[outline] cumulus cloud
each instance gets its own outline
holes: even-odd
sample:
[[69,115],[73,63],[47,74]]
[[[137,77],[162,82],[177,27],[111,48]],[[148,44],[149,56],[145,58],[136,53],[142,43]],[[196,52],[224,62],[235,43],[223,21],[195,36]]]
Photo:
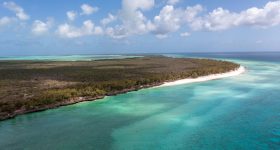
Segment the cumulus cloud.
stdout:
[[33,22],[32,29],[32,33],[37,35],[41,35],[48,32],[51,27],[52,27],[53,23],[53,19],[52,18],[48,18],[46,22],[44,22],[40,20],[36,20]]
[[90,15],[98,11],[100,9],[97,7],[93,7],[88,4],[83,4],[81,5],[82,13],[80,14],[85,15]]
[[76,27],[71,25],[67,23],[63,24],[59,26],[57,32],[61,37],[70,38],[75,38],[84,36],[95,35],[99,35],[103,34],[103,29],[99,26],[95,26],[93,22],[91,20],[88,20],[84,21],[82,26],[80,27]]
[[134,11],[138,9],[147,10],[148,10],[154,7],[155,3],[155,1],[153,0],[139,0],[135,1],[127,0],[123,0],[122,3],[123,10],[128,11]]
[[273,1],[267,3],[263,8],[259,8],[253,7],[240,12],[232,12],[228,10],[221,7],[215,9],[207,14],[203,14],[202,12],[205,11],[201,5],[192,6],[185,9],[177,8],[173,5],[167,5],[162,8],[159,14],[155,16],[153,20],[150,24],[150,32],[161,38],[164,37],[169,33],[178,31],[180,28],[189,26],[193,31],[203,30],[216,31],[229,29],[234,27],[243,26],[250,26],[266,28],[272,26],[280,25],[280,1]]
[[142,12],[145,11],[149,10],[154,7],[156,1],[152,0],[139,0],[135,1],[127,0],[123,0],[122,3],[122,8],[118,17],[121,20],[122,24],[117,26],[108,28],[107,31],[108,35],[114,38],[126,37],[127,36],[135,34],[143,34],[149,32],[150,25],[149,21]]
[[266,28],[271,26],[275,26],[280,24],[280,1],[274,1],[272,2],[268,2],[263,8],[259,8],[253,7],[238,13],[229,11],[229,10],[220,7],[220,8],[215,9],[211,12],[205,16],[197,18],[192,22],[191,21],[190,26],[195,30],[208,30],[212,31],[225,30],[233,27],[242,26],[252,26]]
[[16,15],[18,19],[23,20],[28,20],[30,18],[29,15],[26,14],[23,8],[16,4],[17,3],[11,2],[5,2],[3,3],[4,7],[5,7],[10,10],[14,12]]
[[68,19],[71,21],[74,21],[76,18],[77,17],[77,13],[74,11],[68,11],[66,14]]
[[110,24],[110,23],[115,21],[116,19],[117,21],[117,17],[113,15],[110,13],[107,15],[109,16],[101,20],[101,24],[104,25]]
[[205,29],[213,31],[219,30],[223,30],[228,28],[234,25],[234,20],[236,20],[238,16],[238,15],[222,8],[218,8],[214,10],[207,15],[203,17],[199,17],[190,22],[190,26],[191,26],[193,30],[200,30]]
[[[140,0],[136,1],[126,0],[122,0],[122,8],[118,17],[121,20],[122,24],[112,27],[108,28],[106,33],[110,36],[114,38],[121,38],[126,37],[130,35],[139,34],[151,33],[156,35],[160,39],[168,37],[167,34],[171,32],[175,32],[183,26],[191,22],[196,19],[197,15],[203,11],[202,5],[197,5],[190,7],[186,7],[185,9],[177,8],[173,5],[167,5],[163,7],[158,15],[157,15],[151,20],[144,15],[144,11],[146,11],[154,7],[156,1],[152,0]],[[174,4],[180,1],[168,1],[168,3]]]
[[[261,8],[253,7],[239,12],[235,12],[221,7],[219,7],[208,12],[201,5],[189,6],[184,8],[175,5],[181,0],[166,0],[166,5],[161,8],[157,15],[148,18],[145,14],[155,6],[155,0],[122,0],[122,6],[118,13],[114,14],[109,13],[108,16],[98,21],[100,25],[95,25],[90,19],[83,22],[82,26],[78,27],[71,24],[71,22],[59,25],[56,32],[62,37],[71,38],[93,35],[101,35],[105,34],[113,38],[119,39],[127,37],[132,35],[153,34],[158,38],[167,38],[169,33],[183,31],[216,31],[225,30],[236,27],[243,26],[267,28],[273,26],[280,25],[280,0],[268,2],[266,5]],[[20,6],[13,2],[3,2],[4,6],[15,13],[17,17],[4,17],[0,18],[0,26],[10,23],[13,20],[27,20],[30,18]],[[70,11],[66,12],[67,17],[70,21],[74,21],[79,15],[89,15],[97,12],[99,8],[91,6],[87,4],[81,4],[81,12],[77,11]],[[48,32],[52,25],[52,24],[48,19],[47,21],[35,20],[32,25],[32,32],[35,34],[42,34]],[[183,37],[190,36],[189,32],[186,32],[177,34]]]
[[273,2],[269,2],[263,7],[265,8],[258,8],[254,7],[246,10],[240,13],[238,19],[236,20],[236,24],[241,25],[251,25],[255,26],[266,27],[278,25],[280,24],[280,1],[271,1]]
[[171,5],[167,5],[161,10],[159,15],[154,17],[154,23],[156,27],[155,28],[154,33],[157,34],[163,35],[169,32],[173,32],[179,29],[181,24],[180,22],[181,20],[181,16],[183,12],[180,10],[175,10],[173,6]]
[[10,18],[5,16],[5,17],[0,18],[0,27],[8,24],[13,20]]
[[109,27],[107,28],[105,33],[107,33],[105,34],[115,39],[121,39],[126,37],[127,35],[127,31],[121,26],[116,26],[113,28],[114,27]]
[[154,16],[153,27],[151,31],[151,32],[157,35],[163,35],[167,34],[171,32],[174,32],[181,28],[181,26],[193,21],[199,13],[203,10],[202,6],[198,5],[192,7],[188,7],[185,9],[177,8],[177,9],[172,5],[165,5],[167,6],[163,7],[159,14],[160,15]]

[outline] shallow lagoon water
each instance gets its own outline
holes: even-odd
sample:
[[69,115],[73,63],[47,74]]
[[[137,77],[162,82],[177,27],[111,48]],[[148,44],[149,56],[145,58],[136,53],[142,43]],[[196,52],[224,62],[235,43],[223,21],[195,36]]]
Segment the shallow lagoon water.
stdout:
[[[106,98],[95,102],[86,102],[47,111],[20,116],[14,119],[0,122],[0,149],[103,149],[129,150],[134,149],[144,150],[151,149],[191,149],[198,150],[202,149],[229,150],[237,149],[242,150],[261,149],[280,149],[280,60],[270,61],[259,58],[247,58],[238,59],[238,56],[224,57],[219,58],[231,60],[241,64],[247,68],[247,72],[242,75],[223,79],[191,84],[181,85],[170,87],[152,88]],[[185,57],[190,55],[179,55]]]

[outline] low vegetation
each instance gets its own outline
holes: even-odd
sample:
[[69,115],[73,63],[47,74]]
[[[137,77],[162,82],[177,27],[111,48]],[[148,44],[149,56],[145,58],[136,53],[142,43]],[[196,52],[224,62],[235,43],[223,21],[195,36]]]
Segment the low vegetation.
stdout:
[[34,111],[46,108],[56,107],[63,104],[69,104],[81,101],[93,99],[102,97],[106,95],[112,95],[123,92],[130,91],[161,84],[166,81],[170,81],[185,78],[195,78],[201,76],[218,73],[223,73],[237,68],[240,65],[229,62],[204,59],[177,58],[159,57],[151,57],[132,58],[117,60],[81,61],[77,62],[62,62],[40,61],[0,61],[0,119],[6,119],[13,116],[27,112]]

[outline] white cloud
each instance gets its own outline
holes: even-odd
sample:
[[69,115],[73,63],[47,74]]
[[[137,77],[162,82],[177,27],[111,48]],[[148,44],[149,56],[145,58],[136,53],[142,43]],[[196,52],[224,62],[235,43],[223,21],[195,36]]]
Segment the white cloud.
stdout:
[[153,33],[157,35],[163,35],[167,34],[171,32],[174,32],[181,28],[181,26],[193,21],[199,13],[203,10],[202,6],[198,5],[192,7],[188,7],[185,9],[177,9],[172,5],[165,5],[167,6],[163,7],[159,14],[160,15],[155,16],[154,19],[153,24],[154,28],[150,31]]
[[68,18],[70,21],[74,21],[76,19],[77,15],[77,13],[73,11],[68,11],[66,14]]
[[154,23],[155,27],[153,31],[156,35],[162,35],[166,34],[170,32],[173,32],[179,29],[181,24],[180,25],[181,17],[181,10],[175,10],[173,6],[171,5],[167,5],[161,10],[159,15],[154,17]]
[[180,0],[168,0],[167,3],[167,4],[172,5],[174,5],[180,2]]
[[97,26],[95,26],[93,22],[90,20],[86,20],[85,22],[84,20],[82,27],[79,27],[79,28],[68,24],[66,23],[59,26],[57,32],[61,37],[70,38],[75,38],[85,36],[94,35],[98,35],[103,34],[103,29],[101,27]]
[[28,20],[30,18],[29,15],[26,14],[23,8],[16,4],[17,3],[11,2],[4,2],[3,5],[10,10],[13,11],[20,20]]
[[199,14],[204,11],[204,8],[200,5],[194,5],[196,6],[191,6],[187,7],[184,11],[183,17],[184,23],[187,22],[187,23],[191,22],[195,19],[196,19]]
[[191,35],[189,32],[184,32],[179,34],[181,35],[179,36],[183,37],[187,37]]
[[122,8],[118,17],[122,23],[123,24],[119,25],[106,29],[108,30],[107,34],[112,37],[115,38],[120,38],[126,37],[130,35],[137,34],[143,34],[149,32],[150,24],[148,19],[144,16],[143,11],[145,11],[149,10],[154,7],[156,1],[152,0],[139,0],[135,1],[129,0],[122,0]]
[[248,9],[247,10],[242,12],[239,14],[239,18],[236,20],[237,24],[242,25],[251,25],[255,26],[266,27],[278,25],[280,24],[280,1],[271,1],[273,2],[269,2],[263,7],[265,8],[260,8],[260,9],[255,7]]
[[81,5],[82,13],[80,14],[85,15],[90,15],[98,11],[100,9],[97,7],[93,7],[88,4],[83,4]]
[[167,5],[163,7],[158,15],[154,17],[153,21],[150,22],[150,32],[161,38],[169,33],[178,31],[180,28],[189,26],[193,30],[197,31],[198,30],[205,30],[214,31],[225,30],[233,27],[244,26],[252,26],[266,28],[272,26],[280,25],[280,1],[275,1],[271,2],[268,2],[263,8],[259,8],[253,7],[238,13],[229,11],[229,10],[220,7],[215,9],[207,14],[201,14],[204,10],[201,5],[192,6],[185,9],[180,8],[176,8],[172,5]]
[[49,18],[49,20],[48,18],[46,22],[44,22],[39,20],[35,20],[33,23],[32,28],[32,33],[38,35],[40,35],[48,32],[51,27],[52,27],[53,23],[53,19]]
[[110,13],[107,15],[109,16],[101,20],[101,24],[104,25],[110,24],[110,23],[115,21],[116,19],[117,21],[117,17],[113,15]]
[[[177,32],[182,29],[186,31],[190,30],[197,31],[205,30],[210,31],[216,31],[225,30],[236,27],[243,26],[267,28],[273,26],[280,25],[280,0],[268,2],[266,5],[261,8],[254,7],[238,12],[234,12],[221,7],[215,9],[208,12],[200,5],[191,6],[183,8],[175,5],[181,1],[179,0],[168,0],[162,1],[168,5],[163,6],[158,14],[150,18],[146,17],[145,13],[150,10],[155,6],[155,0],[122,0],[122,7],[117,14],[113,14],[109,13],[108,16],[99,21],[100,26],[96,25],[90,20],[84,21],[82,26],[78,27],[71,24],[71,22],[59,25],[57,31],[58,34],[63,37],[72,38],[93,35],[101,35],[105,34],[113,38],[117,38],[118,39],[127,37],[132,35],[153,34],[160,39],[168,37],[168,33]],[[13,20],[27,20],[31,17],[25,13],[24,9],[13,2],[4,2],[3,5],[7,8],[15,13],[17,17],[4,17],[0,18],[0,26],[10,23]],[[70,11],[66,12],[67,17],[70,21],[74,21],[79,15],[89,15],[97,12],[99,8],[91,6],[87,4],[81,4],[81,12],[75,11]],[[35,20],[32,25],[32,32],[35,34],[42,34],[47,32],[52,26],[48,19],[47,21]],[[190,35],[188,31],[183,33],[178,33],[181,37],[186,37]]]
[[239,12],[241,13],[231,12],[228,10],[221,8],[214,9],[214,10],[205,16],[196,18],[190,25],[194,30],[208,30],[212,31],[225,30],[233,27],[242,26],[252,26],[266,28],[271,26],[275,26],[280,24],[280,1],[271,1],[273,2],[268,2],[263,8],[259,8],[253,7],[246,10]]
[[0,18],[0,27],[8,24],[13,20],[10,18],[5,16],[5,17]]
[[127,36],[127,32],[126,31],[123,27],[117,26],[113,27],[115,28],[109,27],[106,29],[106,34],[111,37],[115,39],[121,39],[126,37]]
[[[126,0],[122,0],[122,8],[118,17],[123,24],[116,25],[115,27],[111,27],[107,28],[106,33],[110,36],[114,38],[123,38],[131,35],[140,34],[151,33],[156,35],[160,39],[168,37],[167,34],[171,32],[175,32],[179,29],[184,25],[187,25],[187,23],[192,22],[203,9],[201,5],[196,5],[192,7],[188,7],[184,9],[176,8],[172,5],[167,5],[163,7],[159,14],[152,19],[154,20],[149,20],[144,14],[143,12],[153,8],[155,4],[155,0],[140,0],[136,1]],[[102,23],[107,22],[107,20],[103,20]]]
[[155,3],[154,0],[139,0],[135,1],[127,0],[123,0],[122,3],[122,8],[121,12],[120,17],[123,23],[124,28],[129,32],[132,33],[140,33],[146,32],[147,28],[147,19],[144,15],[142,11],[145,11],[150,9],[153,8]]
[[235,21],[238,17],[238,15],[222,8],[217,8],[211,12],[206,16],[202,18],[201,17],[197,18],[190,23],[191,27],[195,30],[200,30],[205,29],[213,31],[222,30],[229,28],[234,25],[234,19]]
[[123,10],[130,11],[128,10],[133,11],[134,11],[138,9],[144,10],[148,10],[154,7],[155,3],[155,1],[153,0],[139,0],[135,1],[127,0],[123,0],[122,3]]

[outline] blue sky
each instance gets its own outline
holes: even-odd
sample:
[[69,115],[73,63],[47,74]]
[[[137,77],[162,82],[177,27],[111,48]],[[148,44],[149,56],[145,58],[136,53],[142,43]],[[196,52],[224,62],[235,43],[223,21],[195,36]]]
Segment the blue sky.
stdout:
[[0,2],[0,56],[15,55],[34,55],[91,54],[142,53],[161,53],[184,52],[228,52],[239,51],[243,52],[254,51],[280,51],[280,5],[280,1],[256,0],[222,0],[121,0],[115,0],[111,1],[107,0],[51,0],[45,1],[31,0],[25,1],[21,0],[5,1]]

